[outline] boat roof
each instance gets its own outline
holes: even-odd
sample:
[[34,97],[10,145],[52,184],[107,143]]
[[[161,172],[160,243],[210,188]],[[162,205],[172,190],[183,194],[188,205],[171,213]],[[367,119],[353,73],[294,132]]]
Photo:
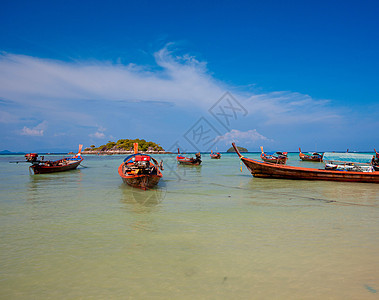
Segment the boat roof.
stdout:
[[305,152],[307,153],[302,152],[305,154],[313,156],[312,155],[314,156],[319,155],[317,156],[321,156],[324,154],[317,152]]
[[329,152],[325,152],[324,155],[324,160],[329,161],[338,161],[349,162],[366,163],[370,163],[372,158],[374,154],[353,153],[345,153]]
[[138,153],[130,155],[123,160],[123,162],[125,162],[132,158],[132,157],[139,156],[147,156],[151,158],[153,158],[149,155],[140,153]]

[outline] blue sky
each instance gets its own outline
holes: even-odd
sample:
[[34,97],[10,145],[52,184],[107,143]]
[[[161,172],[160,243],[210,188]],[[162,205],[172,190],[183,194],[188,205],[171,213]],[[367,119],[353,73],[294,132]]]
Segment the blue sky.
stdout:
[[[0,16],[0,150],[23,151],[60,151],[75,150],[78,143],[99,145],[122,138],[142,138],[160,143],[167,150],[177,144],[187,150],[228,149],[232,140],[254,152],[262,145],[268,150],[296,151],[300,145],[305,150],[350,150],[364,151],[379,147],[377,135],[378,122],[379,42],[379,3],[374,1],[161,1],[154,3],[150,1],[3,1]],[[227,107],[227,101],[239,106],[239,110],[229,110],[228,124],[222,124],[215,110]],[[206,134],[201,138],[197,135],[199,128]],[[209,143],[202,143],[203,138],[209,138]]]

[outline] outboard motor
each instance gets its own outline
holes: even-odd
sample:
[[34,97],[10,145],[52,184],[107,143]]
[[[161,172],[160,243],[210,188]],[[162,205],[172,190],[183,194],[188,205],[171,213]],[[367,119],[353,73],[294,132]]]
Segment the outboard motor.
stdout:
[[148,156],[144,156],[140,155],[142,156],[137,156],[135,157],[134,166],[135,167],[139,169],[149,171],[150,169],[150,157]]
[[377,152],[376,155],[373,156],[371,163],[372,166],[375,171],[379,171],[379,155]]
[[196,157],[194,161],[201,163],[202,161],[201,160],[201,156],[200,152],[199,152],[195,154]]
[[134,166],[140,169],[144,169],[149,167],[149,162],[147,161],[136,161],[134,164]]

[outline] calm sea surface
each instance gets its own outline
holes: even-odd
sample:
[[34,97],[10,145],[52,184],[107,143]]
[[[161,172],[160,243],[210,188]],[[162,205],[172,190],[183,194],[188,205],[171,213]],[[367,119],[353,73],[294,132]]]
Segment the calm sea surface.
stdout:
[[[29,175],[28,164],[10,164],[9,160],[23,160],[23,156],[0,156],[0,299],[379,299],[379,185],[366,183],[347,183],[312,181],[297,181],[253,178],[244,166],[240,173],[240,162],[236,154],[224,154],[221,160],[211,160],[208,155],[203,155],[203,164],[198,167],[176,165],[173,155],[156,155],[157,160],[163,159],[165,166],[164,176],[157,189],[149,191],[137,190],[124,185],[116,170],[125,156],[85,156],[84,168],[68,172],[40,175]],[[300,161],[297,154],[290,154],[289,164],[321,168],[324,164]],[[259,154],[250,154],[245,157],[257,158]]]

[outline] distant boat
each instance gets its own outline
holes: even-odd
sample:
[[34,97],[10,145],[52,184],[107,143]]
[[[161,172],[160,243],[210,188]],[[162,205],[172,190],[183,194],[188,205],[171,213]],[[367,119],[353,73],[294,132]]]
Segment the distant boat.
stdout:
[[343,153],[333,152],[325,152],[323,160],[326,162],[325,169],[332,170],[347,171],[351,172],[352,171],[360,171],[364,172],[379,171],[379,152],[378,154],[374,148],[375,154],[373,157],[371,154],[357,153],[347,152]]
[[215,153],[214,154],[212,150],[211,149],[211,154],[210,155],[211,159],[220,159],[221,158],[221,154],[219,152]]
[[301,148],[299,148],[299,156],[302,161],[306,161],[321,162],[323,161],[323,154],[317,153],[318,152],[313,152],[311,155],[302,153]]
[[287,152],[283,152],[269,153],[266,154],[263,150],[263,148],[261,145],[261,159],[265,162],[277,164],[286,164],[288,158],[287,156]]
[[202,161],[201,159],[201,155],[200,153],[196,153],[195,158],[191,157],[185,157],[180,154],[180,151],[178,147],[178,156],[176,157],[177,161],[179,164],[188,165],[200,165]]
[[118,168],[118,172],[124,183],[136,188],[141,188],[139,189],[145,190],[149,189],[157,185],[160,180],[163,176],[161,172],[163,169],[162,162],[159,164],[157,160],[150,156],[144,154],[138,153],[138,143],[134,143],[134,151],[135,153],[125,158],[122,164]]
[[231,143],[241,160],[254,177],[266,178],[285,179],[310,180],[324,180],[333,181],[358,182],[379,183],[379,172],[374,171],[370,172],[346,171],[330,170],[310,168],[298,167],[290,166],[268,163],[246,158],[239,152],[234,143]]
[[44,160],[43,155],[41,160],[38,160],[38,154],[34,153],[30,153],[25,155],[26,161],[32,163],[31,169],[33,170],[34,174],[41,174],[59,172],[67,171],[72,170],[77,168],[83,160],[82,155],[81,157],[81,152],[83,145],[79,145],[79,151],[75,156],[71,157],[66,157],[62,159],[54,161]]

